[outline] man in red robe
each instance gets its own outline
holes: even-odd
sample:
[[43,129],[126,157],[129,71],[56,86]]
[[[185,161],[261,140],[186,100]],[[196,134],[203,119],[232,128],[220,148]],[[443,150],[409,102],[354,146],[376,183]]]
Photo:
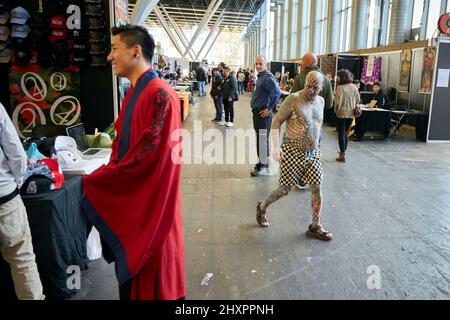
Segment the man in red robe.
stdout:
[[151,63],[155,45],[153,39],[143,27],[126,25],[112,28],[112,49],[107,59],[112,63],[115,76],[128,78],[131,83],[131,88],[124,100],[122,109],[114,125],[118,136],[113,141],[111,158],[109,164],[84,177],[84,194],[83,207],[89,219],[100,232],[105,250],[110,253],[110,261],[115,261],[121,299],[168,299],[172,300],[185,298],[184,248],[182,230],[181,197],[180,191],[181,157],[180,151],[181,139],[180,134],[181,120],[179,99],[174,90],[152,70]]

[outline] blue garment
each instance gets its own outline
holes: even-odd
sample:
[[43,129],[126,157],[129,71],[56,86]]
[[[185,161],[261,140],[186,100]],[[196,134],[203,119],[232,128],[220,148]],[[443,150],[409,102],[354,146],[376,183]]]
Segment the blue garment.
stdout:
[[216,121],[221,121],[223,117],[224,112],[223,109],[222,96],[218,96],[218,98],[217,100],[213,99],[216,111]]
[[198,81],[199,92],[199,96],[204,96],[206,95],[205,88],[205,81]]
[[158,75],[159,78],[164,78],[164,74],[159,70],[155,70]]
[[252,111],[268,108],[273,111],[278,101],[281,96],[281,91],[277,82],[274,76],[266,69],[258,74],[258,78],[256,83],[256,87],[252,97],[250,105],[251,105]]

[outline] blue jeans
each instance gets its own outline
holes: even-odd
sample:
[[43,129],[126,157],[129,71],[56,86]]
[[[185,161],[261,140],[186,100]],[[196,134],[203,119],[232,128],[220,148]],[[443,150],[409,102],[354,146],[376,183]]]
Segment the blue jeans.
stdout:
[[238,86],[238,90],[239,94],[243,94],[244,92],[244,86],[243,82],[238,80],[237,82]]
[[199,91],[199,96],[204,96],[206,95],[205,90],[205,81],[198,81]]
[[215,108],[216,110],[216,121],[220,121],[222,120],[223,110],[222,96],[218,96],[218,98],[217,100],[213,99]]

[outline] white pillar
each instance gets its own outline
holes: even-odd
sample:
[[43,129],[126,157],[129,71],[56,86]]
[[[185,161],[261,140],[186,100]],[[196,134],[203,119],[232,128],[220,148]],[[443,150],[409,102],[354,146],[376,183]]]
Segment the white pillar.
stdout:
[[367,0],[353,0],[351,20],[351,25],[352,25],[350,37],[350,50],[356,50],[363,49],[367,47],[367,41],[368,27],[367,23],[368,19],[368,4],[369,4]]
[[326,53],[337,53],[338,27],[338,18],[339,0],[328,0],[328,11],[327,30]]

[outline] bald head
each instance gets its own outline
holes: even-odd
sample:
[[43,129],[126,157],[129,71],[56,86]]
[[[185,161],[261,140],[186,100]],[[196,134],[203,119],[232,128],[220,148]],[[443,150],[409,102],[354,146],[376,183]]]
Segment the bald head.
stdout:
[[266,68],[266,64],[267,64],[266,60],[264,56],[258,55],[257,57],[256,55],[255,64],[256,70],[258,73],[265,70]]
[[309,52],[305,54],[304,55],[302,58],[302,62],[301,64],[304,69],[309,67],[311,66],[315,66],[318,64],[318,60],[316,55],[313,53]]

